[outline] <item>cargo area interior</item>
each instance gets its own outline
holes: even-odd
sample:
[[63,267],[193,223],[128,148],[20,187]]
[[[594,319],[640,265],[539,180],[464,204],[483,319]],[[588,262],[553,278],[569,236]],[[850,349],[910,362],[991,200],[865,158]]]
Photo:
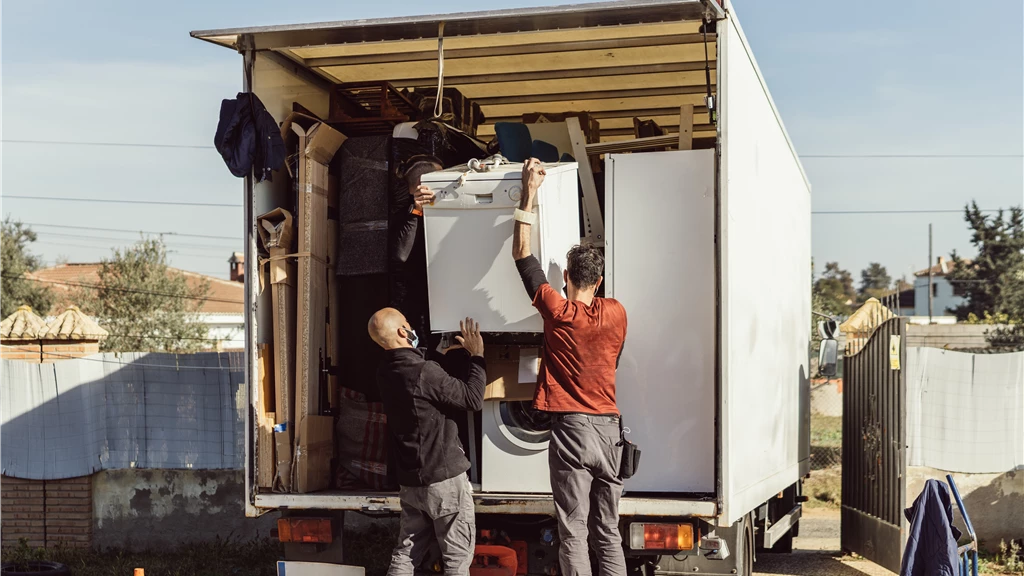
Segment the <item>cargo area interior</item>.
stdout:
[[[429,349],[448,337],[432,328],[422,293],[428,286],[415,261],[426,258],[420,239],[408,261],[398,262],[391,253],[395,224],[407,216],[411,199],[399,170],[412,155],[436,155],[448,168],[500,153],[513,163],[529,156],[578,164],[580,238],[606,247],[606,296],[646,292],[648,299],[684,297],[695,316],[659,317],[657,309],[630,309],[630,340],[660,342],[674,334],[680,359],[648,375],[642,353],[624,359],[619,378],[620,407],[634,429],[704,453],[684,460],[706,471],[675,484],[627,484],[627,493],[708,495],[715,492],[715,408],[714,401],[716,124],[707,106],[717,98],[715,14],[696,0],[693,4],[538,12],[534,16],[433,19],[429,18],[250,29],[224,35],[194,33],[198,38],[240,50],[251,67],[251,89],[286,130],[287,167],[267,182],[253,183],[247,214],[247,273],[260,279],[248,284],[254,304],[251,341],[260,354],[252,376],[253,493],[386,494],[397,492],[374,374],[383,352],[367,335],[367,320],[378,308],[399,305]],[[510,449],[543,438],[543,417],[529,407],[533,386],[522,382],[518,370],[538,356],[539,333],[486,334],[489,385],[483,413],[468,417],[461,435],[473,462],[470,478],[480,491],[486,422],[493,418],[510,438]],[[679,377],[695,366],[701,371],[685,385],[695,387],[687,429],[646,429],[644,419],[680,421],[680,399],[650,398],[640,380]],[[673,182],[693,178],[707,184],[695,193],[693,209],[671,189]],[[659,244],[684,223],[693,223],[672,242],[691,248],[667,249]],[[630,202],[638,181],[651,190],[650,202]],[[622,255],[653,251],[666,270],[647,260]],[[282,379],[291,381],[286,406],[281,406]],[[294,366],[278,365],[285,355],[298,355]],[[438,104],[439,62],[443,62],[443,90]],[[694,322],[703,324],[691,334],[680,336]],[[279,332],[291,331],[289,349]],[[539,492],[523,488],[523,498]]]

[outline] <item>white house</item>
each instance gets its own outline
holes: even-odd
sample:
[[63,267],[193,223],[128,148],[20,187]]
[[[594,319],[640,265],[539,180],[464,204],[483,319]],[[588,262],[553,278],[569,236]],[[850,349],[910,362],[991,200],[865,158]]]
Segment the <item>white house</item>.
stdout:
[[[932,276],[932,317],[948,316],[951,310],[964,302],[964,298],[954,294],[953,286],[948,279],[948,274],[954,267],[954,263],[941,256],[931,270]],[[915,273],[914,290],[914,316],[927,318],[929,314],[929,285],[928,270],[926,269]]]

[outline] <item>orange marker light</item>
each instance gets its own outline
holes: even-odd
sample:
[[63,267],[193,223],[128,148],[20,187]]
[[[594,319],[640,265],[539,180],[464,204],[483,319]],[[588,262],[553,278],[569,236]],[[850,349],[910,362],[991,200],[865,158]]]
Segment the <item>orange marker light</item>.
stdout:
[[694,546],[693,526],[689,524],[663,524],[631,523],[630,528],[630,547],[634,550],[691,550]]
[[325,544],[333,542],[333,536],[330,518],[280,518],[277,523],[279,541],[283,543],[319,543]]

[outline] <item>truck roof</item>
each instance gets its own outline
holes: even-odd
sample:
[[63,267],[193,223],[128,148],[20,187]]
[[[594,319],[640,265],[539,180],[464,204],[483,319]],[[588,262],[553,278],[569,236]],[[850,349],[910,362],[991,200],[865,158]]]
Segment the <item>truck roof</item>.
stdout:
[[611,2],[348,21],[194,31],[191,36],[236,50],[251,48],[285,66],[307,74],[307,79],[329,86],[386,81],[398,88],[436,88],[438,71],[438,36],[443,22],[445,87],[453,87],[480,105],[487,120],[477,135],[485,138],[492,135],[494,122],[521,120],[523,114],[541,110],[552,113],[586,110],[600,123],[602,141],[634,137],[633,117],[652,119],[672,133],[678,129],[680,104],[694,104],[693,138],[715,138],[717,128],[710,123],[704,101],[708,89],[705,68],[709,68],[714,92],[717,49],[715,32],[702,33],[701,24],[705,17],[719,19],[725,14],[715,0],[623,0]]
[[461,36],[594,27],[685,20],[700,20],[710,10],[713,15],[721,17],[721,8],[716,2],[705,0],[616,0],[603,2],[454,13],[298,24],[248,27],[193,31],[190,36],[235,49],[240,35],[254,35],[257,49],[277,49],[293,47],[430,38],[436,38],[438,23],[445,22],[445,36]]

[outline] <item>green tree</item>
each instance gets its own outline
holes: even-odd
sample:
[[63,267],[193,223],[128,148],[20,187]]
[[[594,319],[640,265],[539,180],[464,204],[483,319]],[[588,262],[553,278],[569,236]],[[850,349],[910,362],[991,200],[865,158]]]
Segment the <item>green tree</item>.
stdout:
[[22,223],[7,217],[2,222],[2,260],[0,264],[0,318],[5,318],[17,310],[18,306],[29,305],[37,314],[44,315],[48,314],[55,299],[53,292],[47,285],[29,280],[24,277],[25,273],[35,271],[43,265],[39,257],[28,252],[28,245],[38,238],[33,231]]
[[871,262],[867,268],[861,271],[861,283],[858,291],[861,301],[865,301],[869,298],[881,298],[891,292],[892,280],[885,267],[879,263]]
[[814,283],[812,297],[819,308],[815,311],[836,316],[848,316],[852,311],[852,306],[856,301],[857,296],[852,275],[847,271],[840,268],[838,262],[830,262],[825,265],[823,273]]
[[102,325],[111,334],[102,344],[103,350],[142,352],[189,352],[205,348],[208,327],[199,320],[199,313],[209,291],[209,282],[189,283],[184,275],[167,267],[167,249],[162,240],[145,239],[128,248],[114,250],[112,258],[103,261],[99,270],[98,288],[82,288],[76,298],[84,311],[97,317]]
[[972,231],[971,241],[979,253],[969,264],[954,251],[951,256],[955,266],[948,276],[958,295],[965,296],[965,302],[953,310],[959,320],[966,320],[971,314],[982,318],[986,314],[1006,314],[1013,320],[1019,322],[1024,320],[1024,293],[1024,281],[1021,277],[1021,272],[1024,268],[1024,209],[1020,207],[1011,207],[1008,212],[1001,210],[994,216],[986,216],[973,201],[965,210],[965,219]]

